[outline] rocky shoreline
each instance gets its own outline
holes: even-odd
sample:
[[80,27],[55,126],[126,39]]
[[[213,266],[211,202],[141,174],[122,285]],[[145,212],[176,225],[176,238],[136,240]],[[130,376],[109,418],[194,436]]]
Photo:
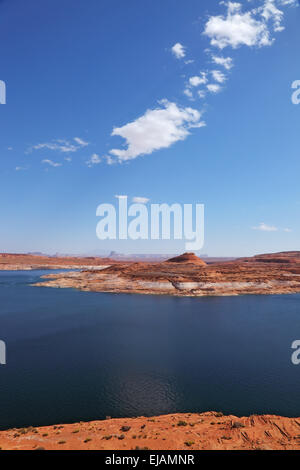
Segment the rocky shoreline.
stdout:
[[96,269],[100,270],[103,265],[108,266],[117,262],[108,258],[90,257],[53,257],[40,255],[0,253],[0,271],[22,271],[39,270],[64,270],[79,269],[83,270],[88,269],[92,270]]
[[34,285],[41,287],[68,288],[75,288],[83,291],[117,293],[124,293],[158,295],[169,295],[183,297],[221,296],[287,294],[300,292],[300,252],[264,255],[251,258],[244,258],[228,262],[207,264],[199,258],[192,254],[186,254],[164,262],[150,263],[122,263],[104,265],[98,268],[43,276],[44,280]]
[[255,415],[248,417],[225,416],[221,413],[215,412],[206,413],[195,413],[173,414],[149,418],[143,417],[134,418],[108,419],[103,421],[83,422],[79,423],[15,429],[0,432],[0,449],[5,450],[300,450],[300,418],[288,418],[268,415],[262,416]]

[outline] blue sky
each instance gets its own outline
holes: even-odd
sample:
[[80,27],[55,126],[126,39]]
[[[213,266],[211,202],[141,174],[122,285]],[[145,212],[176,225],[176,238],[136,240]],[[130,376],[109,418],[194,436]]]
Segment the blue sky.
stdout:
[[114,195],[148,198],[150,203],[205,203],[205,245],[202,252],[214,256],[243,256],[257,253],[299,249],[300,219],[299,169],[299,141],[300,106],[292,105],[292,82],[300,78],[300,8],[295,0],[250,0],[241,4],[211,0],[166,0],[162,2],[146,0],[50,0],[2,0],[0,4],[0,46],[1,62],[0,77],[7,85],[7,103],[0,106],[0,143],[1,199],[0,250],[12,252],[35,251],[69,253],[100,253],[112,250],[124,252],[174,252],[184,250],[183,246],[174,242],[99,241],[96,237],[96,208],[101,203],[118,203]]

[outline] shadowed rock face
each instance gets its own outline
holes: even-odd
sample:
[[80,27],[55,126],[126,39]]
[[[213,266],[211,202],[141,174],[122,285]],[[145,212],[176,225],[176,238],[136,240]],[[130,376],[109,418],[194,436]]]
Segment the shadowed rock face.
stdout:
[[175,414],[150,418],[140,417],[136,418],[108,419],[104,421],[99,421],[32,428],[14,429],[0,432],[0,447],[4,450],[78,450],[144,450],[273,450],[282,449],[291,450],[300,449],[300,419],[274,416],[261,416],[255,415],[248,417],[238,418],[234,416],[224,416],[220,413],[213,412],[199,414],[195,413]]
[[185,253],[181,255],[167,260],[165,263],[175,263],[192,264],[204,266],[206,266],[206,264],[203,260],[198,257],[193,253]]
[[178,296],[216,296],[252,294],[284,294],[300,292],[300,253],[262,255],[258,257],[240,259],[221,263],[214,263],[207,265],[199,258],[192,254],[185,254],[167,261],[154,263],[121,263],[103,266],[78,272],[71,272],[44,276],[47,281],[36,284],[40,286],[74,288],[86,291],[124,293],[155,294],[164,294]]

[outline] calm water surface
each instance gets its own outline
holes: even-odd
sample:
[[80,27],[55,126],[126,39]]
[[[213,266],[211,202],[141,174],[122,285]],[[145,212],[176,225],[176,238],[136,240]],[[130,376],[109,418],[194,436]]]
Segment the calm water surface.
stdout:
[[300,368],[291,364],[291,343],[300,337],[300,295],[227,297],[194,299],[153,296],[141,296],[78,292],[70,289],[55,289],[30,287],[45,271],[0,272],[0,338],[7,342],[7,366],[0,366],[0,428],[72,422],[83,420],[103,419],[107,416],[117,417],[214,410],[241,415],[256,413],[271,413],[289,416],[300,416]]

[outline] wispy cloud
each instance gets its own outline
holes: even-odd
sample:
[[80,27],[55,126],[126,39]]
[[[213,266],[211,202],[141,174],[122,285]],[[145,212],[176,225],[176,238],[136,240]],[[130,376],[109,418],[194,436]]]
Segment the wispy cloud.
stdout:
[[85,147],[89,145],[89,143],[78,137],[74,137],[73,141],[74,140],[80,147]]
[[23,171],[29,169],[26,167],[18,166],[14,169],[17,171]]
[[26,153],[30,153],[35,150],[40,150],[45,149],[65,153],[71,153],[76,152],[82,148],[87,146],[90,144],[77,137],[76,137],[71,141],[59,139],[49,142],[36,144],[27,149]]
[[117,161],[110,155],[104,155],[103,158],[106,162],[109,165],[113,165],[117,163]]
[[277,232],[278,230],[278,228],[274,226],[268,225],[265,223],[263,222],[259,224],[260,225],[256,227],[252,227],[253,230],[263,231],[266,232]]
[[46,164],[53,167],[59,167],[63,165],[60,163],[55,162],[49,159],[43,159],[42,162],[44,164]]
[[284,228],[282,229],[275,226],[269,225],[263,222],[256,226],[252,227],[252,230],[254,230],[266,232],[275,232],[282,231],[288,233],[292,232],[293,231],[289,228]]
[[94,153],[86,163],[88,166],[89,167],[91,167],[95,165],[100,164],[102,160],[99,156],[98,154]]
[[197,94],[200,99],[204,99],[206,95],[206,92],[203,90],[199,90],[198,89]]
[[141,204],[147,204],[145,203],[149,202],[149,198],[142,197],[136,196],[132,198],[132,200],[134,203]]

